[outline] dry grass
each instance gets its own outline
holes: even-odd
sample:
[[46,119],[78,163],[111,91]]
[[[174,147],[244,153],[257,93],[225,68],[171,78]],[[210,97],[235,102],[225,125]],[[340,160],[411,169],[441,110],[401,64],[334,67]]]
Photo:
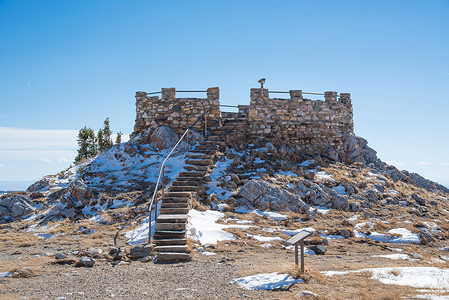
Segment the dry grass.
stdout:
[[315,282],[322,282],[324,281],[326,277],[318,271],[312,268],[305,268],[304,273],[302,273],[300,267],[298,266],[294,266],[285,271],[280,271],[280,273],[286,273],[296,279],[301,279],[305,281],[306,283]]

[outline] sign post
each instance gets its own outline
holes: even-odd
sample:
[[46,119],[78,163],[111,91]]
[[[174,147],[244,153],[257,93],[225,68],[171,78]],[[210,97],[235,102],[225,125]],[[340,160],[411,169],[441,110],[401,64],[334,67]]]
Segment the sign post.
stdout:
[[287,240],[286,239],[286,243],[290,244],[295,246],[295,265],[297,266],[299,265],[298,252],[298,244],[300,244],[301,250],[300,249],[301,263],[301,273],[304,273],[304,240],[314,232],[304,229],[299,232],[295,235]]

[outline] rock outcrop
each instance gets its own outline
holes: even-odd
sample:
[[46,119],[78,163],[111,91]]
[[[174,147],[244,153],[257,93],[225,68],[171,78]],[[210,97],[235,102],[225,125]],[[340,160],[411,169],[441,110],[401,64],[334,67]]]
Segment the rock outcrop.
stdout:
[[15,219],[28,216],[33,213],[35,209],[28,200],[28,199],[20,195],[14,194],[8,194],[3,196],[0,200],[0,219]]
[[263,210],[293,211],[296,212],[304,212],[308,210],[308,205],[302,201],[301,197],[261,179],[259,180],[252,180],[246,183],[241,189],[239,195],[240,199],[236,202],[240,205],[244,205]]

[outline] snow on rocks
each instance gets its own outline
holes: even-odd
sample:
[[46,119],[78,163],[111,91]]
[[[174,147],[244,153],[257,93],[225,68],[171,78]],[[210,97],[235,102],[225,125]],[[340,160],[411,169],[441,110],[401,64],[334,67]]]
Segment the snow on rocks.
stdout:
[[[387,234],[379,233],[374,231],[369,233],[369,234],[361,232],[354,230],[354,236],[357,238],[368,238],[377,241],[393,243],[421,243],[420,235],[413,233],[407,229],[403,228],[395,228],[397,229],[392,229],[387,232]],[[355,226],[356,229],[360,229],[365,223],[360,223]]]
[[217,224],[216,221],[224,217],[224,214],[220,212],[209,210],[201,212],[193,209],[189,210],[189,217],[190,215],[188,226],[187,224],[188,235],[195,240],[199,241],[202,245],[206,245],[215,244],[219,241],[229,240],[233,240],[235,239],[234,235],[230,233],[223,230],[223,229],[228,228],[241,228],[246,229],[252,226],[248,225],[238,225],[234,224],[230,225]]
[[1,272],[0,275],[0,277],[11,277],[12,276],[12,272]]
[[305,282],[301,279],[295,279],[288,274],[268,273],[266,274],[260,274],[249,276],[234,279],[229,283],[235,283],[246,289],[261,290],[270,290],[282,288],[299,282]]
[[222,183],[231,181],[231,176],[226,174],[226,169],[230,166],[233,161],[232,159],[225,159],[221,161],[220,160],[216,163],[215,167],[211,173],[210,172],[209,178],[212,180],[206,184],[205,183],[206,193],[209,195],[216,194],[219,200],[223,200],[228,199],[231,195],[231,191],[227,190],[228,189],[223,188]]
[[247,236],[251,237],[256,240],[263,242],[267,242],[275,240],[282,240],[282,238],[278,237],[268,237],[259,235],[255,235],[249,234],[247,232]]

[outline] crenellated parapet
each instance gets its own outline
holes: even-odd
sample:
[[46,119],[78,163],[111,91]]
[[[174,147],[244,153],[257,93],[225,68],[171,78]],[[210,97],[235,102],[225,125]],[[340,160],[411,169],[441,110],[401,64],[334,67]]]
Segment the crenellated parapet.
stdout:
[[[246,118],[246,125],[243,131],[245,142],[263,145],[265,143],[298,145],[297,149],[306,149],[315,151],[331,148],[342,150],[342,138],[344,134],[353,134],[353,113],[350,93],[338,93],[334,91],[327,91],[323,93],[307,93],[300,90],[292,90],[280,93],[289,94],[289,98],[275,98],[269,97],[273,92],[263,88],[251,88],[250,93],[250,105],[238,105],[238,113],[233,113],[240,118]],[[162,98],[143,92],[136,92],[136,119],[134,135],[148,128],[155,128],[162,125],[167,125],[180,134],[208,110],[207,118],[196,124],[194,128],[200,131],[204,129],[207,122],[207,130],[213,130],[222,124],[222,114],[220,110],[220,95],[218,87],[206,89],[206,98],[178,98],[176,88],[163,88],[160,93]],[[324,96],[324,100],[313,100],[305,98],[308,94],[316,94]],[[229,118],[234,114],[226,113],[224,117]]]
[[282,98],[270,98],[268,89],[266,89],[253,88],[250,93],[251,97],[251,101],[249,106],[248,123],[250,139],[259,144],[270,142],[280,144],[297,144],[313,150],[319,150],[327,147],[331,147],[339,149],[342,145],[341,140],[344,133],[353,133],[353,114],[350,94],[346,93],[342,93],[338,98],[338,92],[330,91],[324,92],[324,101],[320,100],[312,100],[304,98],[304,93],[300,90],[289,90],[290,98],[286,99]]

